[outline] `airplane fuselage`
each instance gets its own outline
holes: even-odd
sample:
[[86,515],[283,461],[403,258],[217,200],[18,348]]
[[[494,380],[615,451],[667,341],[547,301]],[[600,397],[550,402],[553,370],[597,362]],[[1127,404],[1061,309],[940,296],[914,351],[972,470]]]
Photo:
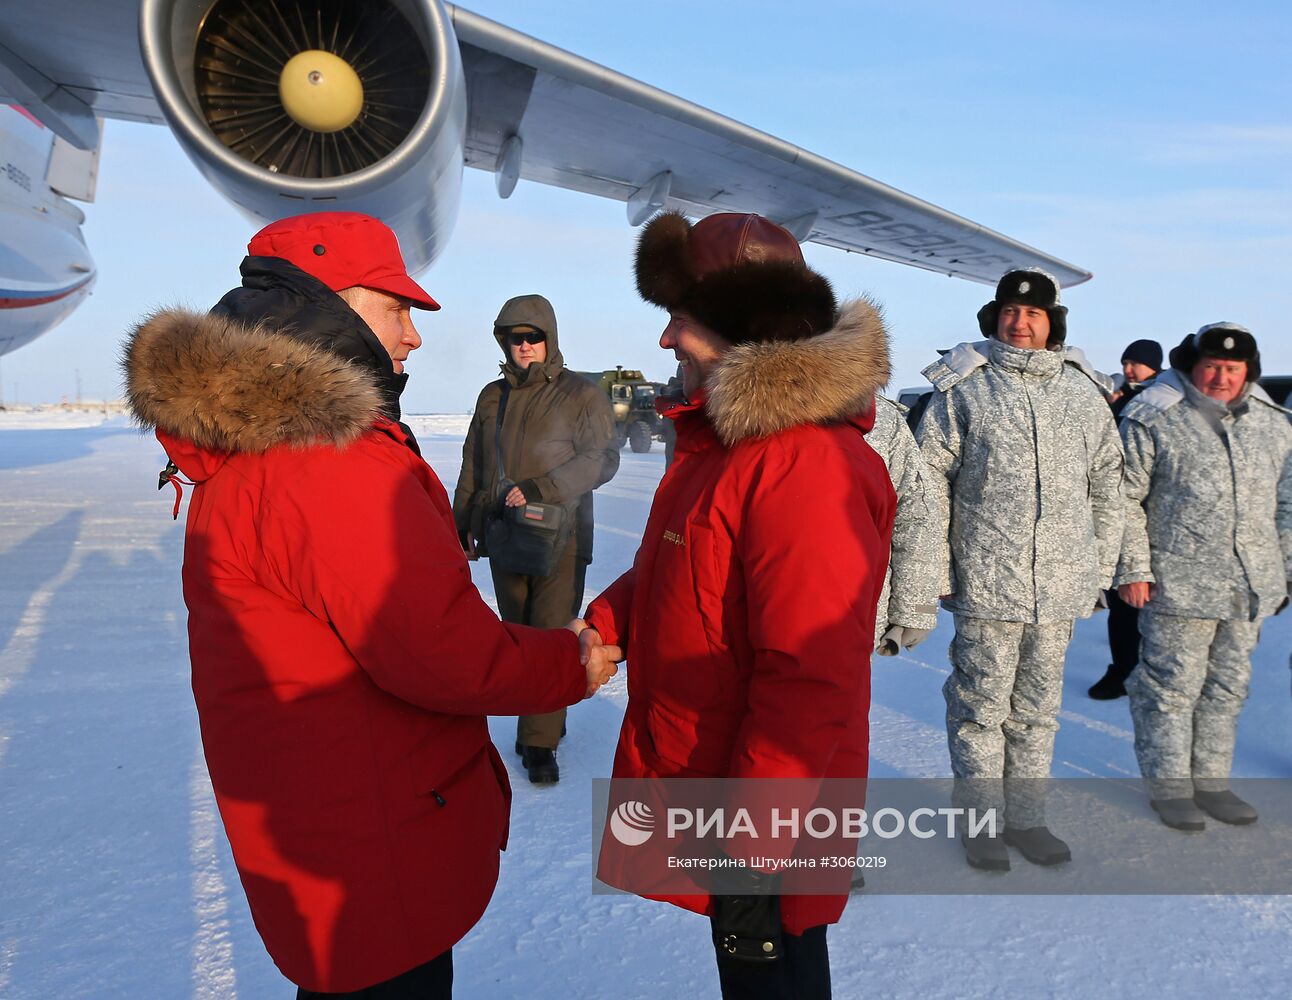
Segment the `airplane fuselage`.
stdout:
[[47,175],[54,139],[52,133],[24,112],[13,107],[0,105],[0,318],[0,354],[8,353],[40,336],[69,316],[90,293],[95,280],[95,266],[79,230],[84,218],[80,210],[50,188]]

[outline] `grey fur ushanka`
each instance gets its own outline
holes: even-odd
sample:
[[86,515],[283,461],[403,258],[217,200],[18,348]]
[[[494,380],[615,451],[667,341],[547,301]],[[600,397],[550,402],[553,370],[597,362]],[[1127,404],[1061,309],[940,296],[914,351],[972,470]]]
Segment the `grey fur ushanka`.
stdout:
[[892,625],[932,630],[936,625],[939,573],[939,544],[936,525],[925,496],[926,474],[919,447],[905,421],[904,408],[876,394],[874,427],[866,436],[868,442],[884,461],[897,498],[889,565],[877,610],[876,643]]
[[923,371],[936,390],[918,430],[927,470],[927,494],[942,536],[943,593],[948,610],[971,617],[1028,623],[1057,622],[1090,616],[1102,589],[1110,585],[1121,543],[1123,516],[1120,488],[1123,461],[1120,439],[1103,393],[1105,382],[1077,349],[1025,350],[994,339],[961,344]]
[[1125,503],[1126,529],[1116,583],[1155,582],[1152,606],[1157,613],[1216,620],[1253,620],[1273,613],[1287,593],[1287,581],[1292,573],[1292,429],[1286,412],[1256,384],[1232,407],[1206,397],[1175,369],[1160,376],[1124,410],[1121,429],[1126,451]]

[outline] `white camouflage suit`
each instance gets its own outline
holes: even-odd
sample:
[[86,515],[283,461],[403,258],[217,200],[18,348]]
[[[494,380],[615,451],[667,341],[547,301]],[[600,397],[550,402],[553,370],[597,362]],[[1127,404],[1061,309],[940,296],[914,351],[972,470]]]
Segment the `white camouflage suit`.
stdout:
[[932,630],[936,625],[940,578],[937,527],[925,496],[925,468],[919,448],[905,418],[905,408],[881,396],[877,396],[874,426],[866,436],[867,441],[884,462],[897,498],[889,564],[877,609],[875,641],[878,650],[886,633],[896,625],[906,629]]
[[1194,387],[1187,375],[1171,370],[1159,377],[1124,410],[1126,529],[1116,583],[1151,582],[1153,596],[1140,614],[1141,660],[1127,682],[1139,764],[1154,799],[1189,798],[1197,790],[1218,791],[1228,787],[1238,717],[1248,692],[1252,654],[1263,618],[1275,612],[1286,597],[1292,566],[1292,430],[1287,413],[1254,384],[1231,406],[1209,398]]
[[956,633],[949,652],[953,670],[944,686],[949,747],[958,805],[1006,808],[1007,825],[1023,829],[1044,825],[1044,783],[1049,776],[1061,696],[1064,657],[1075,619],[1089,616],[1112,579],[1122,535],[1122,446],[1104,393],[1107,384],[1077,349],[1026,350],[992,339],[960,345],[923,371],[936,390],[918,429],[927,469],[928,497],[942,528],[943,604],[955,614]]

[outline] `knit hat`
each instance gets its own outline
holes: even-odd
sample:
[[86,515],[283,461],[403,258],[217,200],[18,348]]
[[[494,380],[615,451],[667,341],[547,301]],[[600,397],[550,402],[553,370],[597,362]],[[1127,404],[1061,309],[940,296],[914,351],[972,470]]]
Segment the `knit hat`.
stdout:
[[1130,362],[1141,364],[1151,369],[1156,373],[1162,371],[1163,351],[1161,345],[1155,341],[1147,339],[1141,339],[1133,342],[1126,348],[1121,357],[1120,363],[1124,364]]
[[637,287],[644,300],[668,310],[682,310],[731,343],[805,339],[833,328],[837,306],[829,281],[806,265],[797,240],[785,229],[758,215],[723,213],[708,216],[693,225],[681,213],[667,212],[657,215],[644,228],[637,247],[635,269]]
[[1044,309],[1049,317],[1050,329],[1047,347],[1052,348],[1062,345],[1066,337],[1066,322],[1067,308],[1060,304],[1059,284],[1054,276],[1037,267],[1007,271],[999,281],[994,299],[979,310],[977,316],[981,332],[988,338],[996,337],[1000,307],[1007,304],[1019,304]]
[[1259,351],[1254,336],[1244,326],[1231,322],[1219,322],[1202,326],[1196,333],[1186,336],[1181,344],[1171,350],[1169,358],[1172,368],[1183,371],[1191,371],[1204,357],[1247,362],[1246,381],[1255,383],[1261,372]]

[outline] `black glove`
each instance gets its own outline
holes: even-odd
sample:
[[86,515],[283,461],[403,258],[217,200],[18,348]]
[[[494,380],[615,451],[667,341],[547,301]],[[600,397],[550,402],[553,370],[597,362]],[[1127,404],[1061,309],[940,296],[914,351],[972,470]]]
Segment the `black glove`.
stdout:
[[783,954],[780,897],[776,892],[778,878],[753,870],[727,870],[722,873],[723,883],[736,879],[760,895],[713,895],[713,939],[718,955],[741,961],[760,963],[779,960]]
[[719,955],[742,961],[760,963],[779,960],[783,954],[783,946],[780,907],[780,897],[775,895],[755,896],[713,896],[714,909],[713,924],[714,945]]

